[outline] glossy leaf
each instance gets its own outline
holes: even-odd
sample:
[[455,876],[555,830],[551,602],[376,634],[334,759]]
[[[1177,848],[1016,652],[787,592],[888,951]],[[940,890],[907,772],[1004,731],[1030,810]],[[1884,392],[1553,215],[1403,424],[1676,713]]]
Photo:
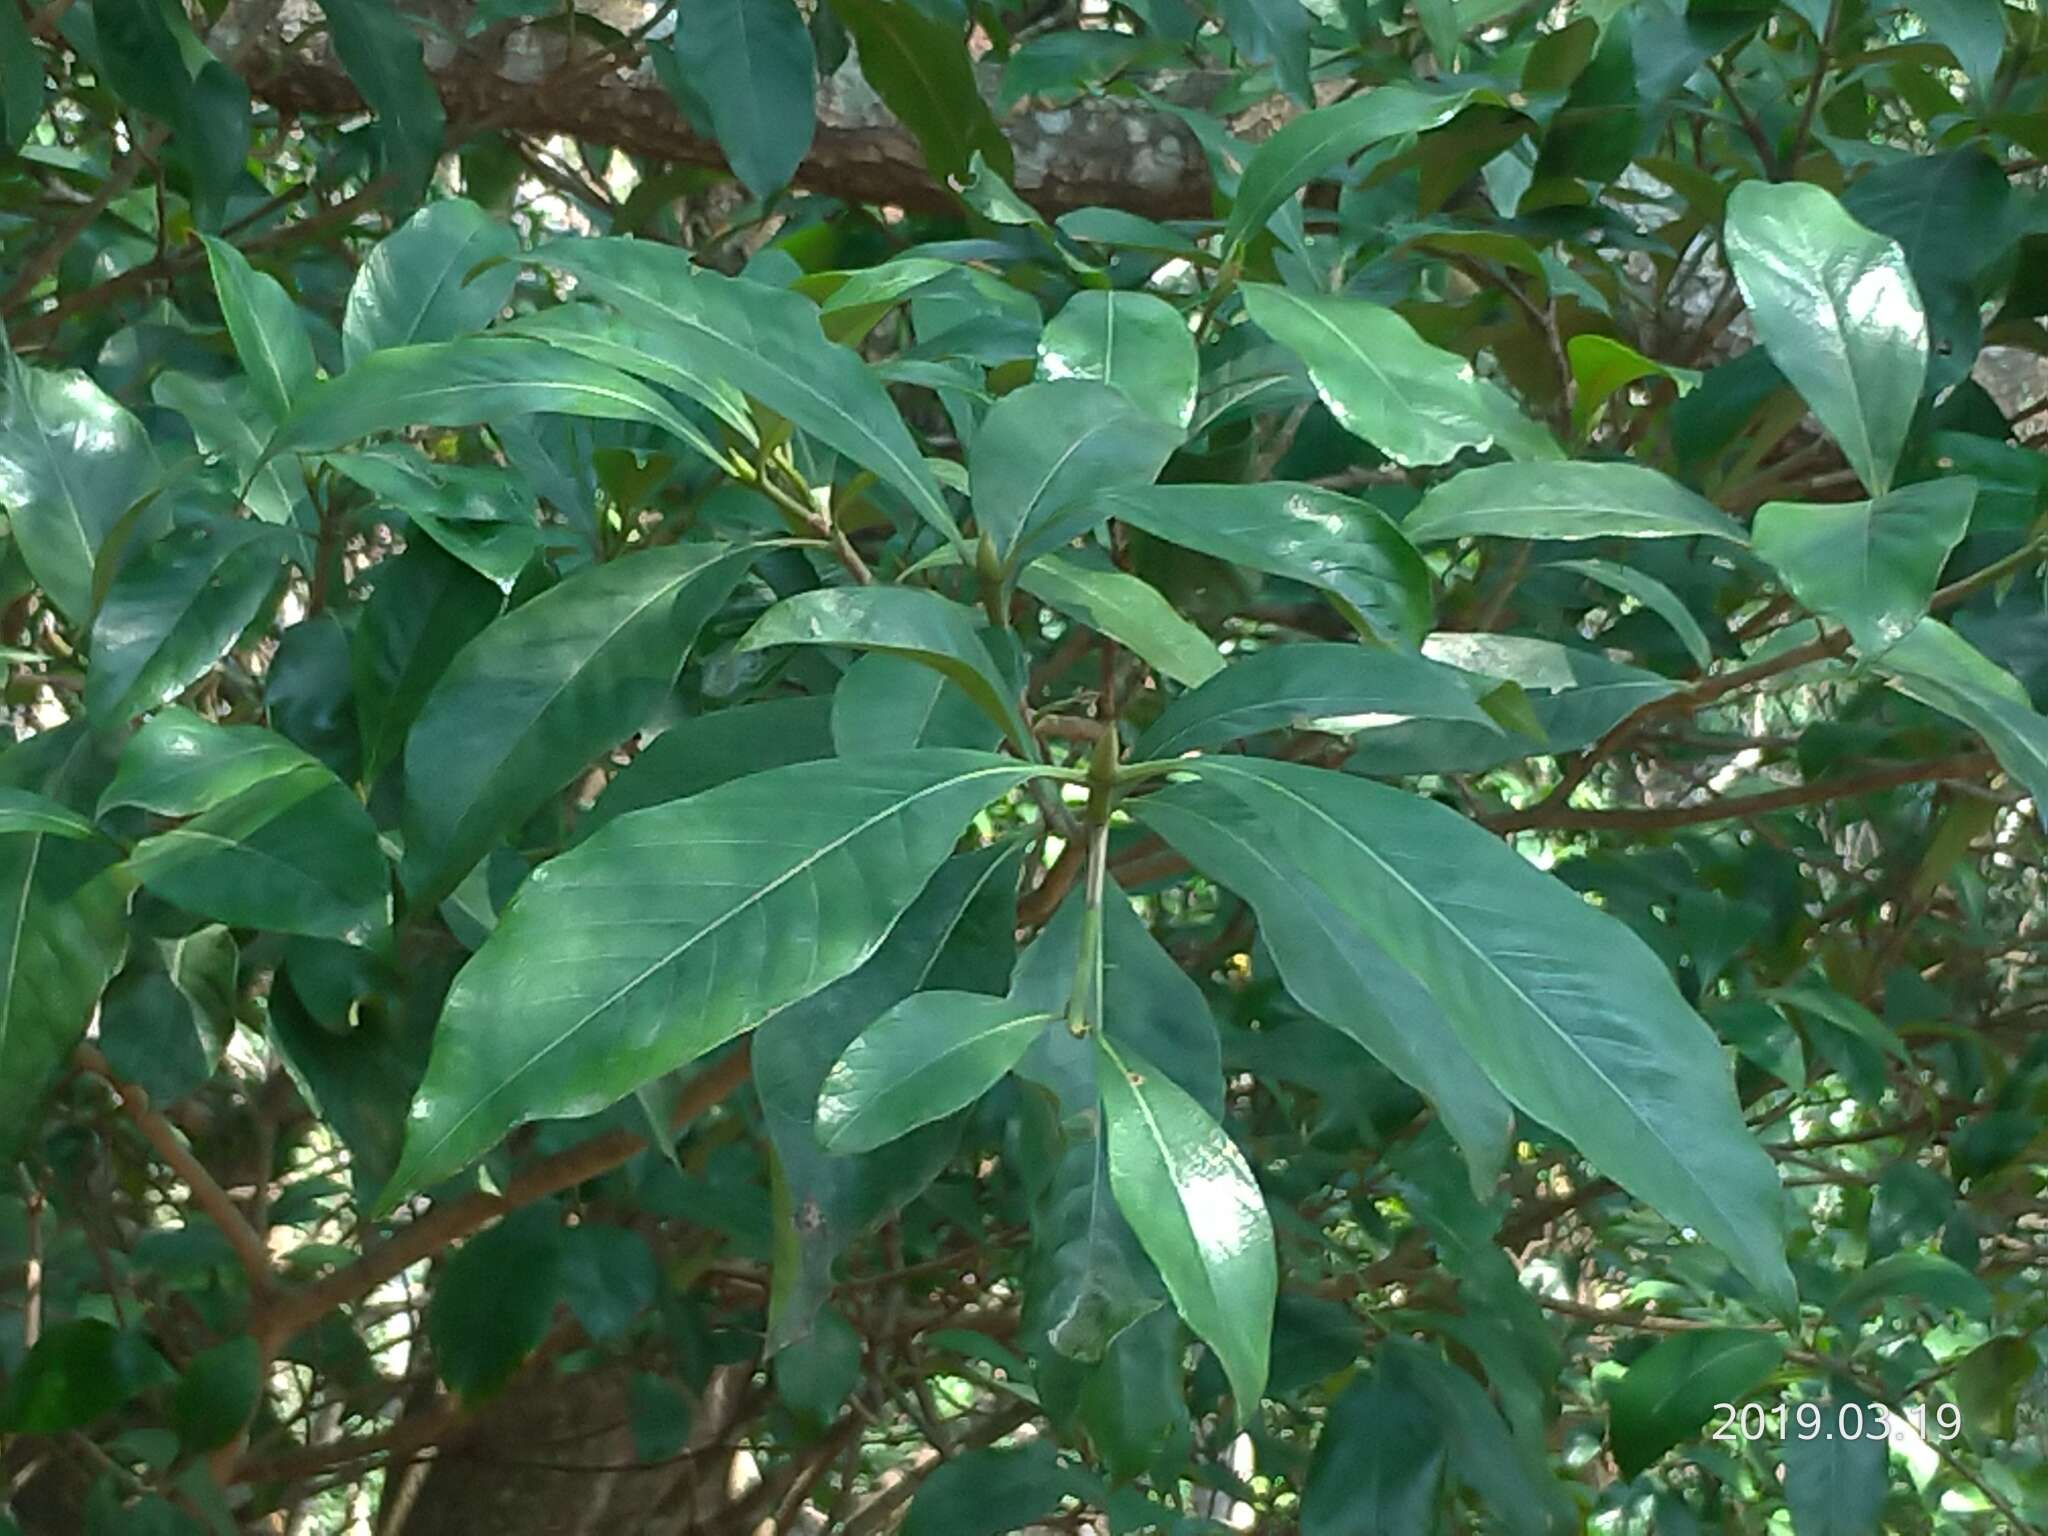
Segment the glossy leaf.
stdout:
[[1739,1405],[1776,1369],[1786,1352],[1783,1339],[1750,1330],[1709,1328],[1687,1331],[1664,1338],[1630,1362],[1627,1373],[1610,1393],[1610,1437],[1616,1461],[1625,1476],[1635,1477],[1675,1445],[1701,1435],[1721,1401]]
[[963,689],[982,711],[1017,743],[1028,739],[1011,690],[977,631],[970,611],[926,589],[895,585],[848,589],[822,589],[789,597],[762,617],[740,642],[742,651],[782,645],[825,645],[848,646],[905,657],[935,669]]
[[296,398],[315,378],[316,366],[311,344],[294,302],[275,278],[256,270],[236,248],[212,237],[202,236],[217,297],[231,338],[254,393],[276,421],[285,418]]
[[1082,550],[1072,560],[1044,555],[1023,568],[1018,585],[1047,605],[1126,647],[1166,677],[1190,687],[1207,681],[1223,670],[1225,661],[1213,641],[1187,620],[1151,585]]
[[450,340],[485,328],[498,314],[510,296],[518,270],[510,261],[518,246],[511,230],[465,199],[447,199],[431,203],[373,249],[357,273],[348,296],[342,328],[346,362],[351,368],[377,350]]
[[102,542],[129,507],[148,489],[153,470],[150,442],[140,422],[81,371],[57,372],[29,368],[10,353],[6,365],[4,401],[0,401],[0,509],[6,510],[13,540],[36,583],[65,617],[78,624],[90,618],[94,563]]
[[1079,531],[1064,513],[1107,491],[1150,484],[1180,442],[1180,431],[1112,386],[1079,378],[1025,385],[1000,399],[979,426],[968,458],[975,524],[1011,568],[1041,550],[1057,546]]
[[1225,228],[1225,245],[1238,246],[1251,239],[1298,189],[1376,143],[1446,124],[1475,99],[1493,94],[1472,88],[1445,90],[1399,80],[1359,94],[1350,99],[1300,114],[1262,141],[1245,166]]
[[113,848],[64,833],[14,828],[0,833],[0,1155],[18,1155],[36,1130],[44,1098],[65,1069],[105,987],[119,969],[129,941],[125,923],[131,886],[118,872]]
[[421,42],[389,0],[319,0],[337,57],[374,117],[374,132],[387,172],[394,176],[403,195],[415,195],[427,182],[441,147],[445,118],[440,99],[425,68]]
[[[872,953],[942,861],[972,812],[1034,772],[1026,766],[974,753],[933,750],[770,769],[684,800],[619,817],[578,847],[539,868],[449,991],[426,1077],[412,1111],[404,1157],[382,1204],[445,1178],[485,1151],[513,1126],[535,1118],[591,1113],[768,1019],[855,968]],[[778,937],[791,922],[813,937],[798,947]]]
[[704,714],[675,723],[649,743],[612,780],[580,826],[589,832],[618,815],[673,800],[689,797],[752,772],[830,757],[835,749],[830,727],[833,701],[802,697],[768,700]]
[[1497,727],[1476,700],[1467,673],[1418,656],[1335,643],[1307,643],[1268,647],[1240,657],[1203,685],[1178,695],[1142,737],[1135,750],[1140,757],[1171,756],[1284,727],[1343,731],[1350,722],[1375,723],[1401,719],[1461,720],[1488,731]]
[[1743,543],[1743,529],[1702,498],[1657,471],[1624,462],[1570,462],[1535,466],[1499,465],[1464,471],[1431,490],[1402,524],[1402,531],[1417,544],[1471,536],[1572,540],[1615,536],[1647,538],[1702,536]]
[[1256,485],[1174,485],[1111,493],[1091,503],[1096,513],[1123,521],[1155,537],[1328,592],[1353,626],[1380,639],[1414,644],[1428,628],[1432,609],[1429,572],[1420,555],[1391,520],[1370,504],[1313,485],[1268,482]]
[[1566,348],[1569,366],[1575,387],[1572,405],[1572,426],[1574,433],[1584,438],[1615,393],[1644,378],[1663,378],[1672,381],[1680,398],[1698,385],[1703,375],[1696,370],[1660,363],[1613,338],[1589,332],[1571,336]]
[[1978,490],[1973,480],[1960,476],[1908,486],[1873,500],[1841,503],[1768,503],[1755,513],[1754,534],[1757,553],[1775,567],[1805,608],[1848,626],[1860,654],[1873,657],[1906,634],[1922,619],[1947,558],[1967,530]]
[[678,62],[708,108],[720,147],[737,176],[756,197],[766,198],[786,185],[810,147],[815,117],[813,106],[814,53],[810,34],[793,0],[709,0],[680,10],[674,39]]
[[1669,586],[1644,572],[1612,561],[1591,559],[1556,561],[1556,568],[1575,572],[1655,613],[1670,626],[1698,667],[1704,670],[1712,663],[1711,644],[1696,618]]
[[1051,1015],[1020,1013],[1009,1000],[961,992],[935,991],[917,994],[885,1012],[851,1044],[832,1067],[820,1093],[816,1117],[817,1134],[826,1151],[859,1154],[973,1103],[1005,1074],[1051,1019]]
[[99,834],[90,821],[60,802],[40,793],[8,786],[0,786],[0,835],[17,834],[45,835],[69,839],[91,839]]
[[1203,1107],[1149,1063],[1097,1031],[1098,1071],[1111,1188],[1124,1215],[1162,1276],[1184,1321],[1216,1353],[1230,1382],[1239,1420],[1252,1417],[1266,1379],[1277,1274],[1273,1229],[1262,1194],[1241,1152]]
[[138,843],[126,868],[154,894],[197,915],[235,926],[361,942],[389,920],[389,873],[371,821],[356,798],[328,769],[279,736],[255,726],[219,726],[175,707],[158,713],[132,738],[123,753],[118,773],[99,803],[101,814],[126,805],[185,820]]
[[1139,816],[1207,874],[1247,901],[1259,918],[1259,931],[1288,990],[1304,1008],[1342,1032],[1430,1099],[1462,1150],[1474,1190],[1490,1189],[1506,1151],[1511,1124],[1509,1106],[1481,1069],[1429,992],[1287,858],[1277,855],[1245,820],[1243,803],[1227,793],[1200,782],[1176,785],[1139,803]]
[[1038,344],[1038,377],[1052,381],[1073,378],[1096,381],[1117,387],[1139,407],[1184,432],[1193,418],[1200,370],[1195,345],[1186,319],[1168,303],[1153,294],[1119,291],[1085,290],[1075,295],[1046,326]]
[[86,706],[92,717],[110,726],[169,701],[204,674],[250,623],[279,582],[285,543],[276,530],[248,520],[178,528],[122,566],[92,624],[94,665],[87,679]]
[[1676,1223],[1692,1227],[1726,1253],[1774,1311],[1789,1312],[1795,1295],[1783,1256],[1783,1216],[1776,1170],[1742,1123],[1718,1041],[1680,997],[1663,965],[1627,928],[1597,911],[1457,813],[1397,790],[1302,765],[1244,759],[1202,759],[1202,777],[1239,799],[1280,856],[1426,986],[1467,1049],[1512,1103],[1572,1139],[1591,1162]]
[[843,757],[915,746],[942,746],[990,749],[997,744],[1002,731],[946,673],[899,654],[875,653],[858,657],[833,692],[830,702],[830,748]]
[[1429,344],[1395,311],[1360,299],[1301,296],[1277,287],[1250,283],[1243,290],[1251,321],[1303,360],[1319,396],[1340,425],[1402,466],[1441,464],[1467,449],[1483,452],[1496,447],[1521,460],[1555,460],[1562,456],[1555,442],[1496,385],[1477,376],[1467,359]]
[[1919,294],[1899,246],[1854,221],[1827,190],[1804,183],[1746,182],[1730,194],[1725,239],[1732,270],[1748,305],[1759,341],[1842,449],[1851,466],[1874,496],[1889,492],[1928,368],[1928,329]]
[[882,387],[854,352],[825,340],[815,309],[797,294],[695,268],[682,251],[649,243],[611,239],[555,243],[536,254],[538,259],[572,273],[598,297],[629,315],[676,326],[678,343],[689,346],[711,377],[723,379],[894,486],[926,522],[957,542],[957,532],[938,485]]
[[1893,687],[1968,726],[1982,736],[2003,767],[2028,791],[2040,816],[2048,820],[2048,719],[2036,712],[2019,682],[1944,624],[1925,618],[1883,654],[1878,663]]
[[701,626],[720,608],[743,575],[755,552],[709,543],[675,545],[642,551],[581,572],[490,625],[457,654],[421,707],[405,742],[405,883],[416,901],[431,905],[452,889],[493,843],[584,769],[591,759],[640,730],[665,699]]
[[866,81],[918,141],[931,172],[941,184],[967,173],[972,155],[979,153],[1007,180],[1014,170],[1011,149],[979,93],[965,39],[958,24],[893,0],[830,0],[832,11],[855,41]]

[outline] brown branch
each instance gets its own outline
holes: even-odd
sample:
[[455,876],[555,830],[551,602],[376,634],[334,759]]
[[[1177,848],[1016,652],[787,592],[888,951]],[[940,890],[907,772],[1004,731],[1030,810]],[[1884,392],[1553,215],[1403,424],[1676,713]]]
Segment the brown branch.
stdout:
[[[413,1265],[470,1236],[500,1216],[615,1169],[648,1146],[646,1137],[617,1129],[570,1147],[519,1172],[499,1194],[478,1190],[431,1210],[349,1265],[300,1290],[279,1297],[258,1313],[250,1329],[270,1355],[279,1345],[332,1310],[358,1300]],[[745,1043],[692,1080],[683,1090],[669,1122],[676,1130],[725,1100],[747,1080],[751,1055]]]
[[270,1293],[274,1280],[270,1255],[263,1241],[240,1210],[173,1127],[151,1107],[145,1090],[116,1076],[104,1055],[92,1045],[80,1045],[73,1054],[75,1065],[105,1080],[112,1088],[123,1110],[155,1152],[189,1188],[193,1200],[221,1231],[247,1275],[253,1293],[260,1296]]
[[1837,800],[1927,781],[1978,776],[1996,766],[1990,754],[1972,753],[1933,761],[1909,762],[1750,795],[1728,795],[1703,803],[1675,806],[1582,810],[1563,805],[1546,810],[1540,805],[1529,810],[1479,818],[1484,826],[1499,833],[1536,829],[1640,832],[1713,822]]

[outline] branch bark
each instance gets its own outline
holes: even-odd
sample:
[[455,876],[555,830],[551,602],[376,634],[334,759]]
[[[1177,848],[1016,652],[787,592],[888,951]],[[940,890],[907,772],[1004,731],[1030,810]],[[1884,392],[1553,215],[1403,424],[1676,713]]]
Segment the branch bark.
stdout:
[[[718,145],[695,132],[650,69],[636,62],[585,73],[592,49],[572,57],[563,31],[503,25],[464,39],[467,8],[442,0],[412,0],[404,7],[425,23],[428,68],[445,107],[450,150],[480,128],[499,127],[530,136],[561,135],[609,145],[664,164],[724,166]],[[1154,218],[1207,217],[1213,212],[1210,176],[1198,142],[1173,118],[1129,99],[1087,98],[1057,109],[1014,111],[1001,125],[1016,158],[1015,187],[1048,217],[1083,206],[1109,205]],[[816,99],[816,140],[794,177],[794,186],[856,201],[920,210],[957,211],[958,199],[929,172],[916,139],[888,114],[850,64],[822,82]],[[254,42],[243,72],[254,97],[287,114],[341,115],[362,110],[362,99],[322,38],[298,39],[317,19],[309,5],[292,0]],[[1161,93],[1194,106],[1211,100],[1225,77],[1192,72],[1152,82]],[[619,26],[614,7],[584,0],[585,7]]]

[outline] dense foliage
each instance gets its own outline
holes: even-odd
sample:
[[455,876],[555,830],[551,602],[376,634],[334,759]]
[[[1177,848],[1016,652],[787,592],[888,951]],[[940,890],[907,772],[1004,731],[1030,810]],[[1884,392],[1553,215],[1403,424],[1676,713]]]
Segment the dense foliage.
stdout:
[[0,624],[10,736],[0,766],[0,1532],[1010,1532],[2036,1531],[2048,1528],[2045,890],[2048,402],[2048,17],[2002,1],[1089,0],[699,0],[565,12],[547,0],[392,10],[390,0],[0,0]]

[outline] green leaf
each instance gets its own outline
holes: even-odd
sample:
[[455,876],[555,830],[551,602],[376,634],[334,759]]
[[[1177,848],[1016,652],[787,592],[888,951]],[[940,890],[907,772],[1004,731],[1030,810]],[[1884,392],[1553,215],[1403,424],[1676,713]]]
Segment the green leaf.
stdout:
[[1476,700],[1467,673],[1418,656],[1332,642],[1270,646],[1239,657],[1209,681],[1176,697],[1140,740],[1135,752],[1142,758],[1174,756],[1287,726],[1340,732],[1358,718],[1461,720],[1490,731],[1496,726]]
[[[305,479],[296,456],[268,457],[268,441],[277,425],[252,395],[249,381],[235,376],[211,381],[168,370],[151,381],[152,400],[184,416],[201,451],[218,459],[242,481],[241,501],[257,519],[276,525],[311,525]],[[104,550],[100,561],[102,581],[108,575]]]
[[823,1084],[816,1113],[817,1136],[827,1152],[866,1152],[972,1103],[1005,1075],[1054,1015],[1020,1012],[1009,1000],[965,992],[935,991],[914,995],[882,1014],[837,1059]]
[[1698,385],[1704,375],[1696,370],[1667,365],[1647,357],[1621,341],[1593,332],[1585,332],[1572,336],[1565,347],[1573,381],[1572,430],[1581,439],[1590,431],[1606,404],[1616,392],[1640,380],[1657,376],[1673,381],[1681,398]]
[[1397,1334],[1378,1345],[1379,1368],[1394,1382],[1424,1400],[1444,1438],[1455,1476],[1479,1495],[1495,1518],[1515,1536],[1541,1536],[1579,1528],[1575,1510],[1535,1456],[1514,1436],[1478,1382],[1433,1351]]
[[973,154],[980,153],[1006,181],[1014,174],[1011,149],[980,94],[963,33],[957,22],[942,21],[914,6],[887,0],[830,0],[831,10],[855,41],[864,80],[917,139],[934,178],[942,184],[966,176]]
[[857,588],[816,589],[787,598],[763,615],[740,642],[742,652],[791,644],[848,646],[904,657],[935,669],[957,684],[1016,744],[1030,741],[1009,684],[977,631],[972,612],[924,588],[888,585]]
[[[516,318],[497,327],[495,334],[531,337],[641,379],[677,391],[706,409],[751,447],[759,438],[745,396],[721,377],[698,365],[687,331],[660,317],[637,311],[631,319],[593,302],[565,303]],[[708,438],[692,437],[689,444],[708,461],[723,467],[727,460]]]
[[1914,415],[1928,366],[1928,328],[1918,291],[1898,245],[1855,222],[1829,192],[1811,184],[1745,181],[1730,195],[1724,239],[1730,264],[1763,347],[1836,441],[1865,486],[1876,496],[1888,491]]
[[1095,551],[1081,551],[1071,560],[1044,554],[1023,569],[1018,585],[1042,602],[1129,649],[1164,676],[1190,687],[1204,683],[1224,670],[1225,662],[1214,641],[1181,615],[1157,590],[1140,578],[1113,568]]
[[1313,485],[1274,481],[1253,485],[1174,485],[1122,491],[1100,497],[1091,505],[1098,516],[1115,518],[1154,536],[1229,562],[1303,583],[1329,594],[1349,622],[1364,634],[1413,646],[1428,629],[1432,612],[1429,570],[1394,522],[1372,505]]
[[1376,143],[1446,124],[1475,99],[1499,100],[1493,91],[1470,88],[1447,90],[1399,81],[1364,91],[1343,102],[1299,114],[1261,142],[1244,167],[1224,233],[1226,248],[1240,247],[1259,232],[1298,189]]
[[1311,18],[1301,0],[1219,0],[1226,33],[1248,64],[1271,64],[1284,92],[1305,105],[1314,102],[1309,73]]
[[630,316],[674,327],[675,343],[713,378],[722,379],[895,487],[926,522],[958,545],[958,533],[937,483],[883,387],[855,352],[826,340],[815,308],[799,294],[696,268],[684,252],[673,247],[621,239],[556,241],[534,258],[571,273],[596,296]]
[[662,706],[702,625],[721,608],[758,551],[707,543],[685,543],[640,551],[580,572],[489,625],[458,653],[427,697],[405,741],[405,885],[418,905],[436,905],[497,841],[602,754],[639,730]]
[[1610,1442],[1623,1476],[1632,1478],[1655,1463],[1667,1450],[1699,1434],[1721,1402],[1740,1403],[1778,1368],[1787,1347],[1781,1338],[1751,1330],[1706,1328],[1668,1336],[1634,1359],[1610,1395]]
[[1813,613],[1844,623],[1863,657],[1874,657],[1910,631],[1923,618],[1945,562],[1967,530],[1977,493],[1976,482],[1965,476],[1907,486],[1872,500],[1841,503],[1769,503],[1758,509],[1752,529],[1757,553],[1777,569],[1800,602]]
[[663,428],[687,443],[701,442],[701,434],[655,393],[623,373],[554,347],[520,338],[472,338],[386,349],[369,355],[340,377],[314,385],[272,441],[271,450],[335,448],[367,436],[424,425],[459,426],[544,412],[639,422]]
[[1982,736],[2007,772],[2024,786],[2044,820],[2048,820],[2048,720],[2032,709],[2027,692],[2017,680],[1938,620],[1924,619],[1878,658],[1878,666],[1897,690],[1961,722]]
[[51,1435],[87,1426],[149,1388],[174,1380],[174,1372],[140,1330],[118,1330],[107,1322],[85,1317],[50,1329],[23,1360],[0,1404],[0,1424],[16,1432]]
[[254,1336],[242,1335],[201,1352],[188,1364],[171,1397],[171,1418],[185,1451],[202,1452],[228,1444],[245,1427],[261,1400],[264,1375],[260,1348]]
[[1632,463],[1576,461],[1532,466],[1502,464],[1467,470],[1431,489],[1402,524],[1402,531],[1417,544],[1466,537],[1578,540],[1615,536],[1649,538],[1702,536],[1746,543],[1742,528],[1692,491],[1656,471]]
[[215,925],[175,940],[142,940],[130,965],[114,980],[101,999],[98,1041],[116,1075],[145,1089],[154,1105],[168,1105],[200,1089],[212,1076],[236,1024],[238,954],[226,928]]
[[116,871],[114,850],[101,844],[34,830],[10,830],[0,836],[0,1158],[17,1156],[36,1133],[44,1098],[65,1069],[105,987],[119,969],[128,943],[125,921],[130,887]]
[[662,1276],[646,1236],[628,1228],[586,1220],[559,1233],[562,1292],[572,1314],[591,1338],[602,1341],[621,1338],[655,1301],[662,1287]]
[[820,1312],[811,1331],[775,1353],[771,1368],[778,1398],[806,1425],[821,1430],[831,1424],[841,1405],[862,1381],[863,1349],[861,1337],[843,1317],[830,1309]]
[[1038,377],[1051,381],[1072,378],[1097,381],[1120,389],[1137,405],[1183,433],[1193,418],[1200,369],[1195,344],[1186,319],[1161,297],[1144,292],[1084,290],[1074,296],[1047,325],[1038,344]]
[[772,1352],[803,1336],[835,1284],[834,1263],[853,1241],[926,1189],[952,1155],[958,1140],[958,1124],[935,1122],[868,1154],[833,1156],[818,1143],[814,1121],[823,1082],[836,1058],[881,1012],[929,984],[1001,988],[1014,955],[1016,885],[1024,844],[1013,840],[952,857],[945,862],[867,962],[768,1022],[751,1039],[753,1079],[780,1178],[775,1189],[802,1222],[793,1222],[778,1241],[769,1310],[768,1347]]
[[10,353],[6,367],[6,393],[0,404],[0,506],[8,515],[11,535],[36,583],[63,616],[77,625],[90,618],[94,562],[102,541],[146,489],[154,471],[149,440],[140,422],[83,372],[31,369]]
[[[1994,157],[1974,146],[1946,154],[1908,157],[1867,169],[1843,192],[1843,207],[1863,225],[1898,242],[1926,310],[1929,333],[1928,393],[1938,393],[1969,375],[1983,343],[1982,300],[1997,287],[1995,274],[2024,227],[2013,215],[2012,185]],[[1985,4],[2002,43],[2003,29],[1995,14],[2002,6]]]
[[1997,0],[1914,0],[1910,8],[1921,18],[1930,36],[1950,52],[1980,93],[1990,93],[2006,44],[2005,6]]
[[1447,1460],[1443,1432],[1432,1419],[1429,1402],[1395,1373],[1377,1370],[1356,1380],[1332,1403],[1317,1441],[1301,1506],[1301,1536],[1349,1536],[1369,1532],[1397,1536],[1434,1530]]
[[884,652],[858,657],[833,692],[830,702],[831,747],[842,757],[922,745],[992,749],[1002,733],[963,690],[953,685],[945,673],[905,657]]
[[286,540],[274,527],[250,521],[235,520],[184,527],[165,535],[122,566],[92,624],[92,663],[86,678],[85,701],[89,715],[110,727],[169,701],[206,673],[257,615],[279,581]]
[[[1844,1402],[1821,1399],[1819,1432],[1810,1438],[1794,1432],[1783,1443],[1783,1485],[1794,1536],[1878,1536],[1888,1487],[1889,1456],[1885,1439],[1870,1437],[1866,1428],[1874,1416],[1868,1404],[1853,1396]],[[1843,1409],[1852,1403],[1861,1408],[1865,1434],[1844,1434]],[[1847,1424],[1852,1429],[1858,1420],[1851,1416]]]
[[294,302],[275,278],[256,270],[238,250],[218,239],[202,236],[216,293],[229,334],[254,393],[275,421],[284,419],[297,396],[314,381],[316,369],[311,343]]
[[405,1154],[381,1205],[446,1178],[526,1120],[591,1113],[763,1022],[858,966],[878,945],[949,852],[970,814],[1035,770],[981,753],[931,751],[794,765],[747,777],[685,800],[622,816],[533,874],[449,991],[425,1081],[413,1107]]
[[429,538],[375,564],[366,574],[372,589],[349,639],[355,710],[362,741],[362,781],[373,785],[387,764],[396,760],[425,700],[457,654],[498,616],[504,596],[488,581]]
[[902,1536],[1004,1536],[1060,1513],[1063,1499],[1085,1487],[1079,1472],[1059,1463],[1052,1441],[1041,1438],[1011,1449],[973,1449],[946,1460],[920,1484],[902,1527]]
[[[357,272],[349,292],[342,325],[345,361],[350,369],[381,349],[452,340],[487,327],[509,300],[515,281],[517,242],[512,230],[464,199],[441,199],[430,203],[374,248]],[[473,270],[491,263],[472,278]]]
[[1853,1324],[1874,1303],[1898,1296],[1916,1297],[1969,1318],[1988,1322],[1992,1312],[1992,1299],[1982,1280],[1940,1254],[1905,1251],[1877,1260],[1852,1279],[1834,1298],[1828,1311],[1840,1323]]
[[216,726],[183,709],[170,708],[150,719],[125,747],[116,776],[100,800],[100,815],[119,806],[135,806],[167,817],[190,818],[137,844],[127,869],[157,896],[198,915],[234,926],[360,942],[389,921],[389,873],[365,808],[328,769],[281,737],[255,726]]
[[1235,1143],[1195,1100],[1156,1068],[1097,1030],[1097,1078],[1102,1101],[1110,1184],[1118,1205],[1161,1274],[1180,1314],[1197,1336],[1215,1352],[1228,1378],[1240,1423],[1251,1419],[1264,1389],[1278,1279],[1273,1229],[1260,1188]]
[[99,835],[92,822],[58,801],[37,792],[0,785],[0,836],[16,834],[46,835],[69,839],[90,839]]
[[1704,670],[1711,665],[1712,656],[1709,638],[1684,603],[1665,583],[1646,573],[1612,561],[1593,559],[1555,561],[1555,568],[1575,572],[1635,602],[1662,618],[1676,633],[1697,666]]
[[447,1260],[427,1301],[425,1323],[439,1375],[452,1390],[471,1400],[489,1397],[498,1391],[543,1339],[562,1291],[563,1232],[557,1208],[546,1202],[516,1210],[463,1245]]
[[1239,798],[1281,857],[1428,988],[1463,1044],[1513,1104],[1572,1140],[1589,1161],[1673,1222],[1692,1227],[1729,1257],[1774,1311],[1788,1315],[1797,1302],[1783,1255],[1783,1201],[1775,1168],[1743,1123],[1719,1043],[1681,997],[1662,963],[1631,931],[1537,869],[1474,823],[1443,806],[1352,776],[1294,764],[1242,758],[1204,758],[1196,762],[1202,777]]
[[1242,290],[1252,322],[1303,360],[1319,396],[1340,425],[1404,467],[1445,463],[1466,449],[1483,452],[1496,446],[1518,460],[1561,459],[1561,449],[1499,386],[1476,376],[1469,360],[1426,342],[1405,319],[1391,309],[1359,299],[1303,296],[1265,284],[1246,284]]
[[1078,378],[1028,384],[1000,398],[977,428],[968,457],[972,501],[977,525],[1011,571],[1040,551],[1063,544],[1078,531],[1070,512],[1079,511],[1086,527],[1093,498],[1104,492],[1150,484],[1181,441],[1181,432],[1109,385]]
[[26,22],[18,9],[0,8],[0,157],[12,156],[25,142],[43,114],[46,66],[43,57],[28,33]]
[[1198,782],[1178,784],[1136,803],[1137,814],[1208,875],[1250,903],[1286,988],[1305,1009],[1345,1034],[1431,1101],[1463,1151],[1474,1191],[1490,1189],[1503,1162],[1513,1118],[1507,1105],[1425,988],[1293,865],[1275,853],[1245,822],[1242,804],[1226,791]]
[[647,745],[611,782],[578,828],[586,833],[625,813],[693,795],[757,771],[831,757],[835,749],[831,730],[832,700],[804,697],[770,700],[723,709],[677,722]]
[[811,36],[794,0],[703,0],[678,11],[674,43],[677,60],[692,87],[704,100],[720,147],[736,176],[756,197],[765,199],[786,186],[810,147],[817,118],[813,96],[815,60]]
[[424,189],[440,152],[445,119],[439,95],[425,69],[422,44],[389,0],[320,0],[336,55],[374,116],[374,132],[386,172],[396,177],[400,201],[414,201]]

